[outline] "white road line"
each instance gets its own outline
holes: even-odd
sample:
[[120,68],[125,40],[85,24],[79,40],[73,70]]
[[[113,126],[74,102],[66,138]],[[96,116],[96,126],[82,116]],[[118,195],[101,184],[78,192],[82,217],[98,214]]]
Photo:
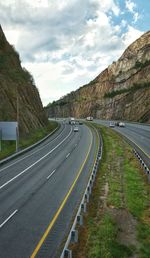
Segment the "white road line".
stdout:
[[0,224],[0,228],[2,228],[14,215],[18,212],[17,208],[2,224]]
[[54,171],[53,169],[53,171],[48,177],[47,175],[47,180],[56,172],[56,168]]
[[0,190],[13,181],[23,174],[38,163],[50,154],[56,149],[70,136],[72,132],[72,126],[71,129],[68,135],[66,135],[68,136],[64,138],[63,141],[62,141],[50,151],[38,160],[24,170],[11,179],[7,181],[7,182],[0,186]]
[[67,159],[70,155],[70,154],[69,152],[66,156]]
[[66,126],[65,124],[65,126],[61,133],[54,139],[48,143],[43,146],[39,148],[37,148],[39,149],[35,151],[30,154],[29,154],[24,157],[20,159],[5,167],[1,169],[0,168],[0,172],[16,164],[17,163],[18,163],[23,160],[29,157],[43,149],[54,141],[58,139],[62,134]]

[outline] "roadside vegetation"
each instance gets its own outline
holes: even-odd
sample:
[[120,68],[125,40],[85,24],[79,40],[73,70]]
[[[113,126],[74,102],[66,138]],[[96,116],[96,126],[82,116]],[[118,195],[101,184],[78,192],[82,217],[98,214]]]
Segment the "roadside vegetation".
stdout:
[[103,155],[97,176],[88,207],[88,211],[84,218],[84,223],[82,227],[79,227],[79,243],[71,245],[73,252],[73,257],[78,258],[125,258],[129,257],[136,258],[150,258],[150,186],[146,175],[140,167],[139,163],[132,153],[132,148],[115,132],[112,129],[101,127],[101,131],[104,144]]
[[[21,150],[35,143],[53,131],[58,125],[58,123],[56,122],[51,122],[53,121],[49,122],[47,127],[41,128],[37,130],[35,130],[29,133],[28,135],[20,137],[19,142],[19,150]],[[0,153],[0,159],[7,157],[12,154],[15,153],[16,149],[16,142],[14,141],[2,141],[1,145],[2,151]]]
[[118,90],[114,90],[110,92],[106,93],[105,92],[104,98],[112,98],[118,95],[125,93],[130,93],[130,92],[132,93],[137,91],[141,89],[145,89],[148,88],[149,90],[150,86],[150,82],[146,82],[144,83],[139,83],[141,84],[134,83],[133,86],[129,87],[131,88],[126,88]]
[[138,69],[139,67],[141,69],[146,67],[150,65],[150,60],[147,60],[143,63],[139,61],[136,61],[134,68]]

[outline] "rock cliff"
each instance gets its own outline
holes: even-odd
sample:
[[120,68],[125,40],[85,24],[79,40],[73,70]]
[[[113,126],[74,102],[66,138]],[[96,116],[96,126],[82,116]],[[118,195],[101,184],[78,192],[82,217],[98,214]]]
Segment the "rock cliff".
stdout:
[[67,116],[84,117],[91,115],[96,118],[107,119],[115,119],[145,122],[150,122],[150,31],[148,31],[129,46],[118,60],[117,62],[114,62],[109,66],[92,81],[90,83],[67,95],[63,98],[53,103],[46,108],[49,116],[58,116],[63,117]]
[[0,121],[16,121],[18,115],[20,132],[24,134],[34,129],[45,126],[47,124],[47,120],[41,101],[38,90],[35,85],[32,77],[29,72],[25,69],[21,67],[21,64],[18,53],[15,51],[14,47],[9,44],[6,39],[1,27],[0,28]]

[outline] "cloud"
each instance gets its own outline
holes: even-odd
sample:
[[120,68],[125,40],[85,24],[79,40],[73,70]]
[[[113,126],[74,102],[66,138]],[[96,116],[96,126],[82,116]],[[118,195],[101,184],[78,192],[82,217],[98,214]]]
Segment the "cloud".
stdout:
[[133,14],[133,23],[136,23],[140,18],[140,14],[136,11],[135,11],[137,6],[136,5],[133,1],[129,0],[126,0],[125,2],[126,8],[127,8],[129,12]]
[[136,6],[136,4],[130,0],[127,0],[125,1],[126,7],[131,13],[134,13],[134,10]]
[[[44,6],[40,6],[42,1],[33,2],[28,0],[24,1],[16,0],[13,5],[13,0],[10,1],[6,0],[5,4],[0,3],[0,15],[2,22],[3,26],[10,29],[19,30],[19,35],[17,43],[15,42],[17,48],[21,54],[24,60],[31,58],[31,61],[36,60],[37,53],[45,54],[42,52],[52,52],[56,51],[61,50],[70,45],[75,46],[76,41],[78,43],[78,38],[86,34],[88,27],[88,20],[93,20],[100,16],[101,27],[107,18],[105,13],[112,11],[116,16],[120,12],[118,7],[113,0],[107,0],[103,1],[95,0],[76,0],[68,1],[70,0],[61,1],[61,5],[59,0],[44,1]],[[98,13],[99,11],[101,15]]]
[[122,39],[125,46],[128,46],[141,36],[143,33],[142,31],[138,30],[133,27],[129,25],[128,24],[128,28],[127,32],[122,35]]
[[106,13],[111,12],[109,11],[113,12],[114,15],[118,16],[120,13],[120,9],[118,5],[116,4],[114,0],[104,0],[106,1],[102,0],[102,1],[97,0],[93,0],[93,3],[94,1],[97,5],[99,10],[100,9],[102,12]]
[[132,22],[136,23],[141,17],[141,16],[138,12],[134,12],[134,17],[133,15],[134,21]]
[[[123,17],[118,1],[112,0],[39,0],[35,1],[25,0],[6,0],[0,3],[0,19],[7,37],[11,44],[14,44],[17,50],[20,54],[23,65],[33,74],[41,95],[43,103],[46,104],[52,99],[57,99],[63,95],[75,89],[91,80],[96,76],[109,64],[120,56],[131,40],[135,40],[140,34],[140,31],[133,29]],[[126,9],[131,12],[135,21],[139,20],[139,15],[135,8],[135,4],[130,0],[126,0]],[[117,24],[113,21],[120,18],[121,16],[121,22]]]

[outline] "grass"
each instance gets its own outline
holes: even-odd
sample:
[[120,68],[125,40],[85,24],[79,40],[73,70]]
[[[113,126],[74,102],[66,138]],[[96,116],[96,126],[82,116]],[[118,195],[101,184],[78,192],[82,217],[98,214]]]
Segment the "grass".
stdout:
[[95,258],[101,258],[105,257],[109,258],[114,257],[114,258],[121,257],[123,258],[128,257],[132,254],[132,250],[124,245],[120,244],[115,240],[118,232],[118,230],[117,226],[113,220],[109,213],[105,212],[107,213],[104,213],[100,222],[101,223],[97,223],[93,222],[90,226],[90,232],[88,241],[89,245],[88,250],[88,256],[86,257]]
[[[49,122],[48,126],[43,128],[38,129],[31,132],[28,135],[20,137],[19,142],[19,148],[20,150],[31,145],[35,143],[53,131],[58,125],[58,123],[56,122]],[[15,153],[16,149],[16,142],[14,141],[2,141],[2,151],[0,153],[0,159],[1,159],[5,158],[14,153]]]
[[150,258],[150,208],[149,204],[150,196],[150,187],[144,174],[141,170],[138,162],[134,156],[131,148],[119,135],[109,128],[101,127],[104,145],[103,150],[103,155],[93,190],[88,207],[88,212],[84,217],[84,225],[79,228],[79,241],[78,245],[72,245],[73,257],[80,258],[124,258],[136,255],[140,258]]
[[134,166],[130,165],[130,164],[127,159],[125,159],[124,164],[124,168],[126,172],[125,175],[125,183],[126,181],[125,188],[126,200],[128,208],[133,215],[138,219],[142,218],[143,212],[148,204],[148,198],[147,191],[145,191],[145,185],[144,180],[143,182],[140,172],[139,174],[139,169]]

